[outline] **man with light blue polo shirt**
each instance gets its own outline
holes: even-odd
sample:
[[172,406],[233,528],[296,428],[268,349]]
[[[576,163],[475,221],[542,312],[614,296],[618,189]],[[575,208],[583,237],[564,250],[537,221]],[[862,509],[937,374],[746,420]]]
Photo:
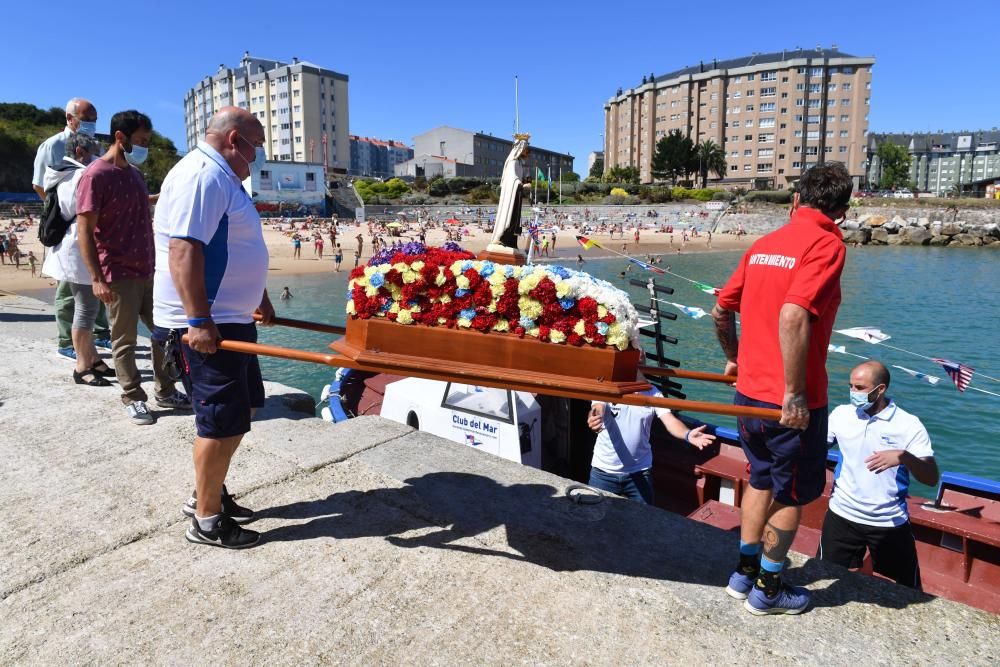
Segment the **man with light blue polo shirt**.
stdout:
[[[256,342],[255,311],[262,315],[262,323],[267,324],[275,316],[265,288],[269,260],[260,221],[252,199],[242,186],[254,162],[262,162],[264,131],[258,120],[245,110],[227,106],[216,113],[209,122],[205,138],[174,167],[164,180],[154,220],[156,263],[154,283],[154,321],[158,329],[168,330],[167,340],[195,411],[197,436],[194,442],[195,492],[182,509],[192,519],[185,535],[190,542],[237,549],[256,545],[260,533],[240,527],[254,518],[252,511],[235,503],[224,484],[232,457],[249,427],[254,410],[264,404],[264,390],[257,357],[218,349],[219,340]],[[187,333],[189,342],[180,345],[180,337]]]
[[887,394],[890,378],[888,369],[878,361],[866,361],[853,369],[850,378],[851,404],[838,406],[829,417],[829,441],[838,445],[842,457],[836,468],[834,486],[822,532],[819,557],[846,567],[860,568],[866,551],[870,552],[874,571],[906,586],[921,589],[919,567],[906,502],[910,473],[919,481],[930,486],[938,482],[938,470],[927,431],[918,418],[904,411]]

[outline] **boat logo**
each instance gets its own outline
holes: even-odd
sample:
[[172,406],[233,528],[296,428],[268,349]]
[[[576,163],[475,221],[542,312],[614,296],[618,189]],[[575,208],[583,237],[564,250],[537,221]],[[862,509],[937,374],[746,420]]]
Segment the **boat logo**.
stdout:
[[483,441],[476,441],[474,434],[465,434],[465,444],[471,446],[475,447],[483,444]]

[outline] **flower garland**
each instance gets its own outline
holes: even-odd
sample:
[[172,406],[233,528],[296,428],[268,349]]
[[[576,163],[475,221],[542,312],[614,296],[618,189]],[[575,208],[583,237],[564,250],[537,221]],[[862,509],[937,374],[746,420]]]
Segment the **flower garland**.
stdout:
[[353,269],[348,283],[347,314],[362,319],[381,317],[406,325],[416,324],[512,333],[521,337],[530,336],[543,341],[573,345],[612,346],[624,351],[631,344],[638,348],[637,314],[626,293],[588,274],[558,266],[515,266],[475,260],[473,255],[452,244],[437,248],[410,242],[403,247],[380,252],[366,265]]

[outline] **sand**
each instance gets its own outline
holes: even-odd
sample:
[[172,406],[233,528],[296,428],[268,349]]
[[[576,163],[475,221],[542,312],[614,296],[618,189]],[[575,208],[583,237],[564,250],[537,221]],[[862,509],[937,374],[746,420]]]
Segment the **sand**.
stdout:
[[[334,255],[330,246],[328,234],[324,233],[324,254],[321,260],[309,239],[303,239],[300,259],[294,259],[291,238],[289,232],[280,232],[265,221],[264,235],[270,254],[270,276],[335,272]],[[41,274],[42,260],[44,248],[37,239],[37,222],[26,231],[18,234],[22,253],[33,251],[38,260],[36,276],[32,278],[27,260],[22,257],[20,270],[9,264],[0,266],[0,290],[15,293],[36,293],[48,291],[55,287],[57,281]],[[606,234],[590,234],[590,238],[616,251],[621,251],[623,242],[627,244],[627,253],[642,259],[648,254],[677,254],[681,241],[681,233],[675,233],[673,246],[669,234],[643,230],[639,245],[635,245],[628,231],[624,241],[617,237],[613,240]],[[714,234],[709,249],[706,236],[693,238],[681,249],[682,253],[708,252],[745,249],[758,237],[750,234],[739,239],[732,235]],[[354,266],[355,237],[362,232],[364,236],[362,263],[371,256],[371,243],[366,225],[358,227],[352,223],[341,225],[338,240],[345,252],[341,271],[348,271]],[[580,253],[585,259],[611,255],[600,249],[583,250],[575,240],[576,230],[569,227],[558,234],[554,258],[564,258],[570,266]],[[489,241],[491,234],[470,225],[468,235],[464,236],[462,246],[473,253],[484,250]],[[440,229],[430,229],[427,234],[427,244],[439,245],[445,241],[445,232]],[[416,239],[415,231],[403,234],[403,241]],[[0,220],[0,229],[5,229],[10,220]]]

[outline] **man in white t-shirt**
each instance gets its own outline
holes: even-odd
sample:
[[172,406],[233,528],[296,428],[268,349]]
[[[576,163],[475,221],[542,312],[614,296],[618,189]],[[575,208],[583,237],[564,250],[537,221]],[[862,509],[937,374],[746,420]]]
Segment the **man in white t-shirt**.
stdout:
[[835,408],[828,421],[829,441],[838,445],[842,461],[836,466],[834,488],[824,522],[818,557],[853,569],[861,566],[866,550],[870,552],[874,571],[909,587],[920,589],[919,566],[906,502],[910,473],[921,483],[932,486],[938,482],[938,470],[928,434],[919,419],[899,408],[887,394],[890,378],[889,370],[878,361],[867,361],[853,368],[850,377],[850,404]]
[[[654,500],[651,471],[652,459],[650,436],[654,416],[659,418],[670,434],[701,449],[711,444],[715,439],[714,435],[705,433],[706,425],[690,429],[668,409],[599,402],[593,402],[591,411],[588,416],[588,426],[598,434],[594,449],[589,485],[637,501],[652,505]],[[654,387],[641,394],[649,396],[662,397],[661,392]]]
[[[190,542],[236,549],[255,546],[261,535],[239,525],[254,520],[254,512],[237,504],[224,485],[230,462],[249,426],[255,409],[264,404],[264,389],[257,356],[218,349],[220,339],[256,343],[255,310],[267,325],[275,314],[265,289],[269,260],[260,220],[251,197],[242,186],[254,163],[263,163],[264,130],[259,121],[246,110],[224,106],[209,120],[205,139],[172,168],[163,182],[154,220],[154,238],[156,251],[153,318],[156,328],[167,331],[167,345],[192,400],[197,434],[194,442],[195,492],[181,510],[192,519],[185,535]],[[177,344],[185,332],[189,338],[187,344]]]

